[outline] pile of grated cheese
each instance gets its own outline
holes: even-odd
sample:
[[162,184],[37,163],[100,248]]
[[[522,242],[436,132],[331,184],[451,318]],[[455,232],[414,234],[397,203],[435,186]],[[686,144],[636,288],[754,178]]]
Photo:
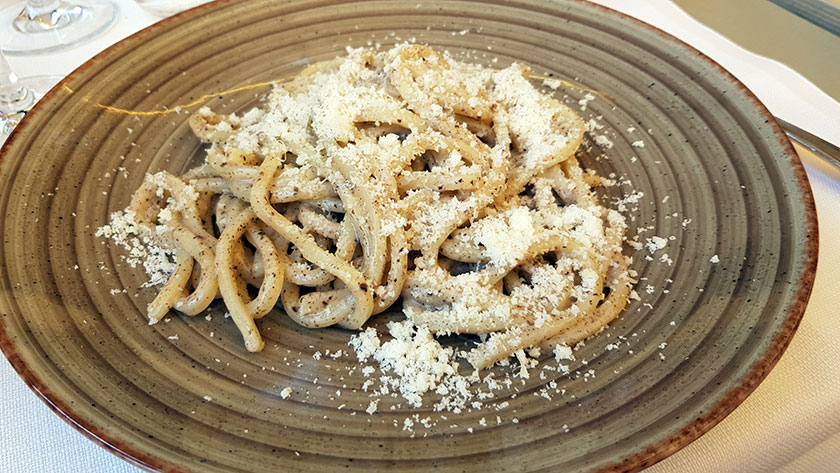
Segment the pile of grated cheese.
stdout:
[[135,213],[129,210],[115,212],[111,215],[110,223],[99,227],[94,236],[108,238],[126,250],[127,254],[119,256],[131,267],[142,266],[149,279],[144,285],[144,287],[156,286],[165,284],[177,266],[174,260],[174,252],[169,245],[163,243],[165,230],[163,226],[157,227],[156,231],[152,231],[148,227],[137,224]]
[[443,347],[428,329],[416,326],[409,320],[391,322],[387,324],[391,340],[382,343],[376,330],[372,327],[351,336],[349,344],[355,351],[359,361],[365,362],[371,359],[377,362],[384,376],[380,377],[380,386],[374,395],[386,395],[393,391],[398,393],[413,407],[422,407],[423,395],[428,392],[434,392],[442,396],[442,401],[436,406],[437,410],[463,408],[468,400],[474,396],[469,387],[479,378],[477,371],[468,377],[459,374],[455,350],[450,347]]
[[[493,390],[511,386],[511,376],[499,383],[490,375],[482,378],[476,370],[466,375],[459,370],[464,353],[442,345],[427,328],[415,326],[410,317],[406,320],[389,322],[387,342],[372,327],[351,336],[349,342],[360,363],[375,362],[379,368],[378,385],[371,393],[372,399],[365,412],[375,414],[382,396],[401,396],[412,407],[422,407],[425,394],[434,393],[438,399],[434,406],[435,411],[459,412],[468,408],[480,408],[483,402],[494,398]],[[544,216],[524,208],[516,208],[479,220],[474,227],[474,242],[480,244],[494,263],[504,266],[516,261],[525,253],[539,230],[547,227],[572,228],[577,239],[595,244],[604,234],[598,217],[585,208],[569,205],[561,216],[564,221],[546,221],[557,216]],[[308,121],[319,130],[319,135],[334,138],[347,136],[354,123],[336,121],[333,117],[349,115],[329,108],[318,108],[302,102],[308,97],[276,94],[269,113],[255,109],[242,116],[237,126],[250,128],[251,132],[233,135],[231,145],[245,150],[265,152],[266,142],[260,140],[261,136],[282,134],[293,128],[290,123]],[[132,267],[142,265],[149,276],[148,286],[164,284],[175,269],[174,254],[164,242],[164,236],[136,225],[133,213],[128,210],[112,214],[110,223],[99,228],[95,235],[112,239],[129,253],[123,259]],[[509,100],[517,103],[511,118],[511,128],[521,130],[530,140],[528,146],[532,151],[524,157],[536,161],[564,144],[546,138],[562,141],[564,137],[541,128],[551,121],[528,112],[540,109],[532,94],[533,90],[517,68],[496,72],[497,83],[508,83],[509,88],[500,87],[497,92],[510,94]],[[325,99],[324,104],[354,104],[360,108],[372,105],[370,100],[381,100],[381,96],[343,89],[341,83],[330,83],[327,77],[319,90],[335,95],[357,94],[348,102],[347,96],[332,101]],[[516,352],[519,378],[527,379],[540,354],[538,350],[532,353]],[[568,282],[537,271],[534,275],[536,286],[564,284]],[[616,202],[619,211],[624,211],[645,196],[640,192],[634,192]],[[556,362],[574,359],[572,347],[560,345],[553,350]],[[591,290],[598,275],[581,272],[578,292]],[[382,230],[386,236],[394,232],[388,228],[406,225],[392,210]],[[651,237],[642,246],[651,253],[661,250],[667,242],[664,238]],[[456,214],[468,210],[465,204],[453,199],[450,208],[437,211]],[[604,135],[596,135],[595,144],[610,149],[614,144]],[[588,93],[579,103],[582,111],[596,98]],[[372,381],[376,370],[367,365],[361,372]],[[369,77],[371,88],[379,88],[381,77]],[[592,133],[604,127],[591,121],[586,126]],[[351,162],[361,159],[358,155],[342,155],[341,159]],[[555,370],[568,375],[567,365],[559,364]],[[283,400],[291,396],[291,387],[281,391]],[[422,421],[406,419],[406,428]],[[634,148],[644,148],[644,141],[633,142]],[[396,149],[400,144],[394,135],[391,145]],[[550,400],[547,390],[543,389],[539,395]],[[505,402],[497,405],[496,410],[508,407]],[[375,383],[364,383],[365,391]],[[228,123],[222,122],[219,126],[221,131]],[[165,226],[158,226],[160,232],[165,232]],[[592,370],[584,376],[594,377]],[[379,145],[387,145],[387,137]],[[716,254],[711,262],[719,262]],[[618,347],[612,343],[607,350]],[[478,387],[483,382],[487,390]],[[366,70],[354,71],[364,75]],[[461,157],[452,156],[454,162]]]

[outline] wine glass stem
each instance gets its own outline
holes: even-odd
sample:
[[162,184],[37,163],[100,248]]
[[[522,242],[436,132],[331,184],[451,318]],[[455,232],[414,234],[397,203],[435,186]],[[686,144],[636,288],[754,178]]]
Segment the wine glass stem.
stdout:
[[25,10],[29,17],[33,19],[38,16],[57,10],[59,6],[59,0],[27,0],[26,3]]
[[11,114],[29,109],[34,104],[34,97],[31,91],[18,82],[18,76],[13,72],[1,49],[0,51],[0,114],[5,115]]

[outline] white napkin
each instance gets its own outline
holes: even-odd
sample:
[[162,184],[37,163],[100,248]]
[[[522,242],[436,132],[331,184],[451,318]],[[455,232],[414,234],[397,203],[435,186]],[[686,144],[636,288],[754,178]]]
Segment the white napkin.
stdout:
[[[834,316],[833,307],[840,307],[840,232],[840,171],[814,158],[804,158],[815,197],[820,223],[820,260],[814,290],[803,321],[787,352],[767,378],[747,400],[711,431],[679,452],[647,470],[651,472],[735,472],[752,471],[823,472],[836,471],[840,446],[840,345],[835,341],[840,333],[840,318]],[[773,113],[834,143],[840,143],[840,105],[790,68],[746,51],[691,18],[669,1],[595,0],[600,3],[652,24],[678,37],[716,60],[748,86]],[[43,472],[136,473],[141,471],[97,446],[61,420],[25,386],[7,362],[0,362],[0,463],[2,471]],[[26,58],[10,57],[10,62],[19,75],[67,74],[105,47],[154,22],[155,18],[141,11],[133,1],[117,0],[122,10],[117,25],[97,41],[67,52]],[[1,0],[0,6],[10,4],[10,0]]]

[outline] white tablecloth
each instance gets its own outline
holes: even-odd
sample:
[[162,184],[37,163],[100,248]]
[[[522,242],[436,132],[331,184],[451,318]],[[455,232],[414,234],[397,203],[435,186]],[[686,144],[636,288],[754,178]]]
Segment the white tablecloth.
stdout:
[[[768,377],[742,405],[704,436],[652,468],[649,472],[738,472],[749,471],[840,472],[840,317],[836,317],[840,296],[840,171],[814,158],[804,158],[817,206],[820,230],[819,266],[813,292],[802,324],[786,353]],[[773,113],[832,142],[840,144],[840,105],[790,68],[744,50],[696,21],[667,0],[596,0],[602,4],[627,13],[671,33],[712,57],[746,84]],[[0,361],[0,470],[11,472],[42,472],[135,473],[139,470],[105,451],[61,420],[26,387],[7,362]],[[67,74],[107,46],[156,21],[130,1],[118,0],[122,11],[115,27],[96,40],[66,52],[30,57],[9,57],[10,63],[19,75]]]

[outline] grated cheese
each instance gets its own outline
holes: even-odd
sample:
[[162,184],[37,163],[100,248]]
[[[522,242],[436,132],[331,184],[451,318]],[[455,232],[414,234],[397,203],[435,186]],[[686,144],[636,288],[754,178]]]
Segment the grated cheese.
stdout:
[[[459,361],[464,355],[441,345],[427,328],[415,325],[410,307],[405,309],[407,320],[387,323],[389,339],[383,341],[373,327],[350,336],[349,344],[360,362],[376,362],[382,376],[374,377],[376,370],[373,366],[363,366],[361,372],[366,379],[360,388],[374,396],[364,411],[370,415],[376,414],[381,397],[399,395],[411,406],[422,407],[424,394],[432,392],[441,398],[434,406],[435,411],[460,412],[492,405],[497,411],[507,408],[509,401],[491,403],[495,390],[511,389],[513,380],[459,374]],[[237,122],[221,122],[217,128],[219,132],[230,131],[232,123],[250,131],[232,135],[230,145],[247,153],[286,152],[282,145],[261,141],[260,136],[289,136],[292,125],[312,128],[317,136],[329,137],[317,146],[333,146],[336,138],[352,137],[353,121],[341,118],[360,115],[364,108],[386,107],[388,99],[360,88],[349,88],[338,79],[325,75],[317,78],[313,94],[323,94],[322,107],[313,107],[310,95],[293,96],[278,88],[271,98],[273,111],[265,112],[255,109],[239,117]],[[522,205],[476,220],[471,227],[471,241],[482,248],[489,263],[503,267],[515,265],[538,239],[548,234],[572,238],[586,245],[597,245],[604,237],[603,215],[596,209],[570,204],[559,213],[549,215]],[[522,140],[524,168],[532,168],[549,158],[567,144],[568,138],[552,129],[552,110],[542,106],[542,96],[531,87],[520,65],[497,71],[488,70],[481,80],[494,82],[493,99],[509,105],[508,126]],[[158,215],[162,224],[156,232],[145,232],[133,223],[136,216],[129,211],[114,213],[109,224],[97,230],[97,235],[113,239],[129,252],[126,262],[132,265],[142,264],[150,277],[148,285],[164,284],[175,269],[174,256],[163,236],[174,206]],[[574,285],[575,276],[581,281],[573,294],[580,299],[597,288],[598,275],[592,269],[565,267],[559,272],[536,267],[530,274],[530,285],[514,289],[511,294],[512,304],[526,305],[530,299],[549,300],[560,286]],[[439,205],[447,196],[434,192],[435,212],[425,213],[424,203],[419,201],[417,213],[430,230],[415,236],[417,242],[424,243],[448,217],[474,211],[469,204],[454,198]],[[482,306],[481,293],[464,293],[463,300],[452,305],[452,319],[470,319],[510,311],[506,306],[475,308]],[[538,363],[539,351],[516,352],[519,376],[524,383]],[[393,211],[393,218],[385,221],[381,230],[386,237],[407,224]],[[615,202],[619,212],[637,204],[645,194],[633,192]],[[575,359],[572,347],[558,344],[553,351],[555,362]],[[668,240],[654,235],[643,246],[651,254],[665,247]],[[431,426],[431,420],[416,417],[402,420],[403,430],[412,431],[418,425]],[[449,159],[433,171],[448,172],[464,158],[456,153],[448,153]],[[337,156],[350,165],[359,164],[361,155],[339,150]],[[534,326],[540,327],[549,314],[533,303]],[[327,361],[343,356],[341,350],[333,354],[317,351],[311,356],[315,360]],[[609,150],[615,145],[605,134],[594,136],[595,145]],[[379,145],[392,146],[396,154],[401,144],[394,134],[380,140]],[[587,94],[577,102],[583,111],[596,96]],[[589,132],[605,128],[593,119],[585,124]],[[549,370],[569,375],[570,367],[559,364]],[[281,399],[288,399],[293,392],[290,386],[279,391]],[[442,116],[443,109],[438,104],[427,113]],[[545,80],[546,86],[557,89],[561,81]],[[596,374],[591,369],[582,375],[585,382]],[[544,390],[535,394],[550,401],[552,396]],[[364,68],[343,72],[365,76]],[[618,212],[610,211],[610,219],[624,219]],[[462,84],[467,87],[483,87],[483,82]],[[151,175],[146,178],[153,182],[163,178],[159,175]],[[633,147],[645,147],[642,140],[631,143]],[[297,158],[302,165],[309,157],[301,155]],[[672,264],[665,253],[659,260]],[[185,192],[197,194],[194,188],[188,186]],[[617,344],[609,344],[607,350],[618,348]],[[478,425],[487,426],[483,416]],[[540,379],[546,379],[545,372],[539,372]],[[512,416],[511,423],[518,423],[519,419]]]

